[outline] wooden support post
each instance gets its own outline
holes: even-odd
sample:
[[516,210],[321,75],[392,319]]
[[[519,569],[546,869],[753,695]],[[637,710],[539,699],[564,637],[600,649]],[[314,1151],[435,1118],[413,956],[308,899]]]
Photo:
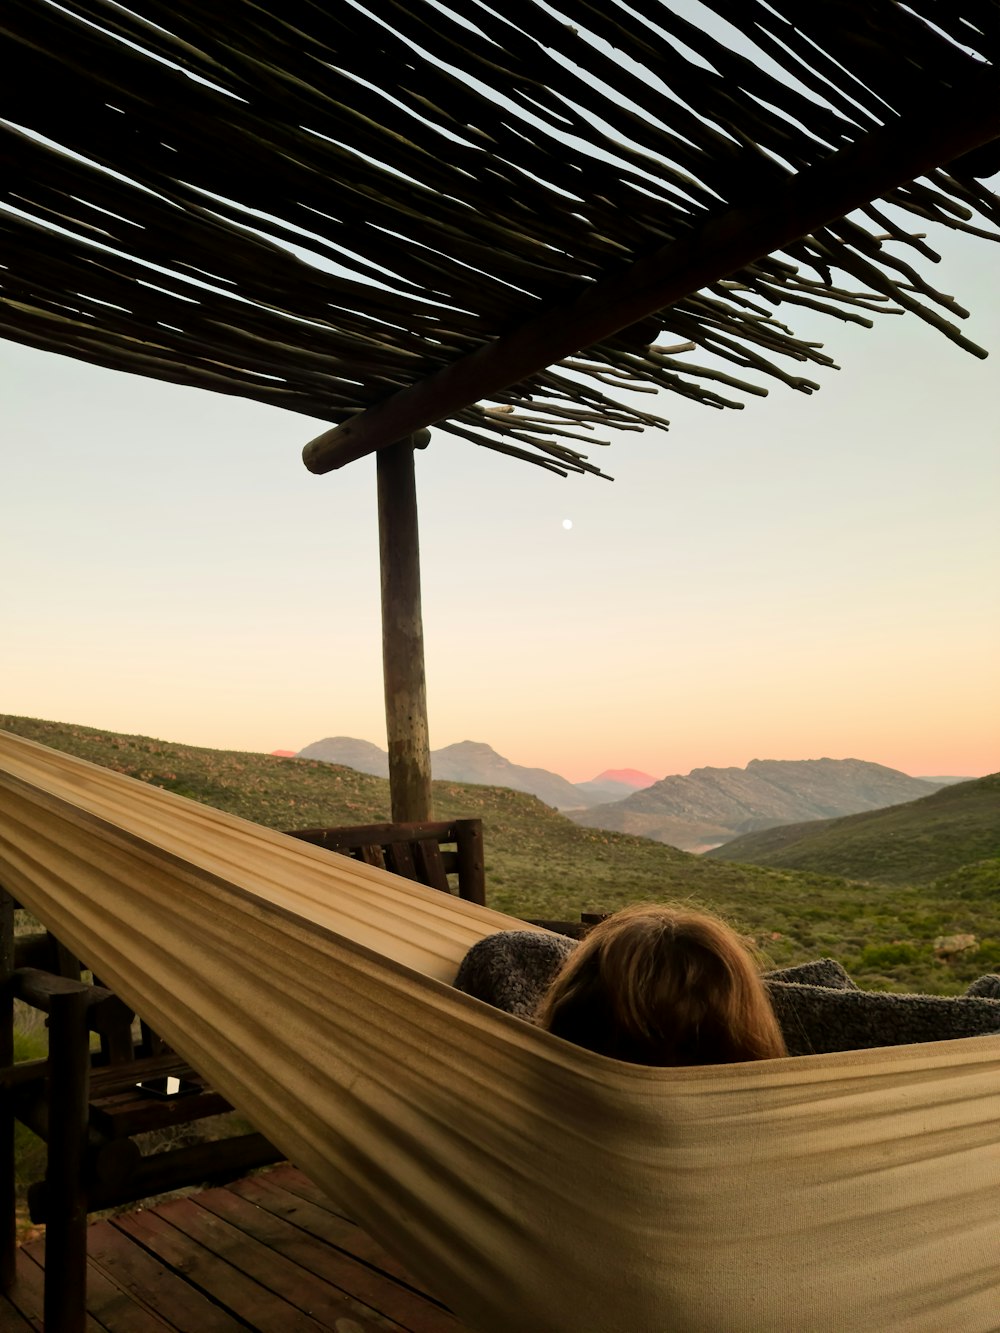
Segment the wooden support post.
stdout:
[[455,821],[459,889],[460,897],[485,906],[485,872],[482,824],[479,819],[464,819]]
[[86,1322],[87,1201],[83,1173],[88,1134],[89,1034],[86,986],[52,996],[49,1025],[49,1133],[46,1183],[53,1214],[46,1230],[44,1292],[46,1333],[84,1333]]
[[422,431],[382,450],[377,453],[378,512],[380,548],[384,684],[392,816],[393,822],[422,822],[431,819],[431,780],[420,585],[418,525],[413,449],[425,446],[430,433]]
[[[12,1097],[5,1087],[0,1093],[0,1291],[9,1292],[15,1280],[16,1248],[15,1135]],[[0,886],[0,1070],[8,1068],[14,1063],[14,1009],[12,976],[14,965],[14,899]]]

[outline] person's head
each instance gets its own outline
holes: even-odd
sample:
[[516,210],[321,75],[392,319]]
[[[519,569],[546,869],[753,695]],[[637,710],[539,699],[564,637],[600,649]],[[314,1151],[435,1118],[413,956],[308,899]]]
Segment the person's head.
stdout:
[[720,919],[705,913],[680,907],[644,905],[624,909],[595,926],[567,960],[543,997],[537,1016],[540,1027],[597,1053],[638,1064],[669,1066],[742,1062],[786,1055],[785,1045],[759,970],[738,935]]

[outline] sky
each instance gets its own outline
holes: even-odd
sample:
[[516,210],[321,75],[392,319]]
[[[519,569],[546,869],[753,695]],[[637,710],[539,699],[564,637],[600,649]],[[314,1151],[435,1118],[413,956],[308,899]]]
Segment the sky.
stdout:
[[[721,412],[662,395],[671,429],[617,435],[600,461],[617,480],[555,476],[437,432],[417,462],[431,747],[483,740],[511,760],[585,781],[606,768],[635,767],[656,777],[759,759],[862,758],[914,774],[975,776],[1000,769],[1000,577],[998,365],[1000,361],[1000,248],[982,241],[945,236],[939,283],[973,310],[963,329],[994,354],[979,362],[912,317],[881,317],[870,331],[803,314],[789,323],[822,339],[843,369],[817,372],[822,391],[806,397],[778,385],[740,411]],[[299,451],[325,424],[237,399],[145,380],[0,342],[3,447],[0,707],[3,711],[218,748],[293,751],[327,735],[357,736],[384,745],[374,459],[319,478],[305,471]]]
[[[437,431],[416,459],[431,748],[469,739],[487,742],[510,760],[586,781],[607,768],[636,768],[658,778],[704,766],[743,766],[752,759],[862,758],[918,775],[978,775],[1000,769],[1000,410],[1000,245],[928,227],[942,264],[906,256],[972,311],[962,330],[993,355],[981,362],[912,316],[880,316],[870,331],[792,307],[778,313],[800,334],[821,341],[843,369],[806,368],[822,390],[808,397],[775,382],[741,411],[716,411],[664,393],[654,404],[672,428],[615,435],[598,461],[616,480],[555,476]],[[374,458],[320,478],[303,468],[300,449],[329,424],[242,400],[147,380],[0,341],[0,560],[0,711],[219,748],[293,751],[326,736],[349,735],[385,745]]]

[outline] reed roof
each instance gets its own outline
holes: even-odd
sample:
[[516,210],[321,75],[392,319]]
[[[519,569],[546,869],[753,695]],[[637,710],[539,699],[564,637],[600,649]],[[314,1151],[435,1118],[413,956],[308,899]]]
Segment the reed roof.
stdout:
[[1,183],[0,336],[133,373],[257,399],[355,430],[371,419],[374,436],[335,434],[306,461],[321,470],[431,422],[470,440],[558,470],[598,470],[582,453],[600,431],[660,422],[630,391],[664,389],[715,407],[737,406],[771,377],[809,393],[809,367],[831,360],[817,343],[796,337],[775,312],[802,306],[865,324],[881,309],[910,310],[974,352],[953,323],[966,312],[919,274],[910,259],[934,254],[918,233],[928,220],[997,240],[999,200],[982,182],[1000,167],[1000,0],[516,0],[204,0],[179,6],[171,0],[6,0],[0,26],[0,132],[7,169]]

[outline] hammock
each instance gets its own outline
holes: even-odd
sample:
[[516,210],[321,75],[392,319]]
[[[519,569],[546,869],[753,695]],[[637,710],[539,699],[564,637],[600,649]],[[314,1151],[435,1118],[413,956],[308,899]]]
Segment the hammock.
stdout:
[[449,984],[468,947],[510,919],[27,741],[0,732],[0,879],[286,1154],[464,1319],[485,1333],[668,1333],[879,1329],[881,1333],[983,1333],[1000,1328],[1000,1036],[706,1068],[651,1069],[617,1063],[578,1049],[457,992]]

